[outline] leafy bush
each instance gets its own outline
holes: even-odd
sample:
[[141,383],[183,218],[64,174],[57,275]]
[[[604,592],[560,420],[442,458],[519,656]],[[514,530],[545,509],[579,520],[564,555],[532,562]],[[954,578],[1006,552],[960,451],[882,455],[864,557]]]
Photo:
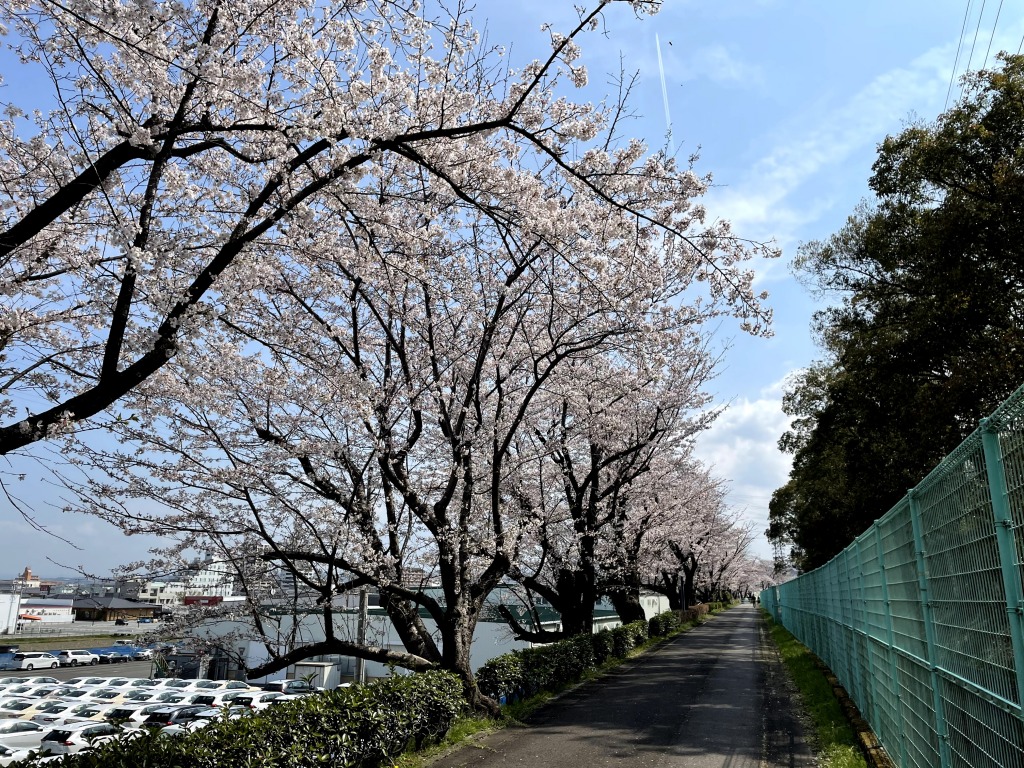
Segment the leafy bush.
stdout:
[[668,611],[651,618],[648,623],[649,627],[649,635],[652,637],[659,637],[668,635],[675,631],[681,624],[676,612]]
[[612,635],[614,643],[614,655],[618,658],[623,658],[628,655],[630,651],[648,639],[648,623],[644,621],[638,621],[625,625],[619,626],[612,630]]
[[217,721],[185,737],[164,737],[155,732],[139,731],[135,737],[114,741],[63,759],[62,768],[178,768],[183,765],[192,768],[354,768],[389,764],[412,744],[418,746],[443,737],[465,705],[461,681],[454,675],[442,672],[430,672],[414,675],[393,677],[362,686],[308,696],[234,720]]
[[680,624],[693,623],[699,623],[710,611],[709,604],[700,603],[688,609],[675,612],[679,618]]
[[611,631],[607,629],[603,629],[597,633],[591,635],[591,643],[596,664],[601,665],[614,656],[614,641]]
[[497,700],[504,696],[509,699],[522,690],[524,679],[524,661],[522,655],[517,652],[511,652],[489,660],[476,674],[476,679],[479,690],[486,695]]

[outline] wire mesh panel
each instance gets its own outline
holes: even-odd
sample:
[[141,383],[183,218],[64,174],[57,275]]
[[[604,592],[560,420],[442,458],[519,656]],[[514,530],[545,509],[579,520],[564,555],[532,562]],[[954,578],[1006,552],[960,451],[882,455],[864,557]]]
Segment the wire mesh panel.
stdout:
[[975,768],[1024,768],[1024,725],[1016,713],[980,697],[949,680],[942,683],[942,692],[949,735],[949,746],[953,764]]
[[912,525],[908,500],[902,500],[891,512],[876,523],[881,529],[884,566],[888,588],[894,647],[921,659],[927,658],[927,647]]
[[831,667],[900,768],[1024,768],[1024,499],[1024,390],[1023,386],[922,482],[851,545],[823,567],[762,594],[767,607],[799,639]]
[[946,460],[942,472],[932,474],[919,491],[929,597],[935,626],[937,665],[1006,699],[1017,701],[1015,666],[1007,614],[1007,599],[1003,584],[993,515],[980,439],[971,439]]
[[919,768],[938,768],[941,764],[939,739],[935,729],[935,712],[932,704],[933,698],[930,669],[919,661],[901,655],[897,660],[898,687],[902,710],[902,727],[905,734],[905,749],[908,766]]

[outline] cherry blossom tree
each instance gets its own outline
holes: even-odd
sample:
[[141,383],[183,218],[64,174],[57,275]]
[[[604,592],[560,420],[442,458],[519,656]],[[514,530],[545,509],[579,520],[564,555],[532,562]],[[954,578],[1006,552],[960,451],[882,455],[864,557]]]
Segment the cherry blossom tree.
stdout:
[[[5,104],[0,128],[0,262],[4,300],[0,320],[0,416],[0,453],[7,454],[100,416],[117,417],[110,407],[180,353],[190,339],[214,323],[223,292],[263,281],[263,270],[289,248],[292,234],[342,207],[352,223],[373,194],[389,194],[371,182],[395,161],[450,186],[451,196],[509,223],[530,221],[556,202],[535,193],[516,203],[507,194],[521,191],[522,174],[490,175],[480,187],[466,169],[479,161],[491,169],[499,157],[529,153],[538,167],[554,167],[586,197],[632,210],[701,255],[698,268],[718,295],[729,295],[747,319],[760,329],[766,318],[736,262],[743,253],[720,225],[689,233],[692,191],[702,184],[664,159],[642,164],[639,145],[611,154],[598,146],[575,159],[571,149],[607,125],[608,112],[555,95],[558,81],[586,82],[576,38],[596,25],[609,2],[599,2],[568,34],[551,34],[551,51],[519,72],[502,65],[501,48],[485,46],[467,21],[465,8],[423,7],[380,0],[348,0],[327,5],[306,0],[225,0],[178,3],[15,0],[0,11],[0,25],[10,29],[9,45],[53,86],[38,104]],[[655,3],[633,1],[637,13],[655,10]],[[660,201],[652,207],[645,199],[655,188]]]
[[[562,626],[558,632],[523,627],[507,609],[503,614],[521,639],[545,642],[592,631],[594,607],[600,595],[610,596],[624,621],[644,615],[639,602],[639,575],[636,561],[644,535],[661,508],[658,493],[666,491],[664,467],[688,451],[692,436],[709,425],[716,412],[703,410],[710,398],[700,390],[713,374],[715,361],[700,338],[692,332],[661,336],[662,350],[653,350],[651,337],[629,365],[620,353],[615,359],[587,360],[583,365],[567,366],[562,373],[563,388],[548,407],[547,421],[535,424],[535,437],[548,461],[538,465],[535,537],[514,571],[530,606],[535,594],[560,612]],[[661,369],[650,361],[665,361]]]
[[744,520],[738,511],[728,509],[724,502],[725,490],[722,482],[703,470],[692,474],[693,483],[675,501],[681,511],[685,510],[685,525],[659,526],[648,539],[650,545],[643,560],[644,586],[668,597],[673,608],[687,608],[699,601],[718,600],[728,587],[737,582],[732,575],[750,558],[749,549],[755,538],[753,523]]
[[[538,406],[563,368],[604,357],[651,355],[650,368],[672,366],[655,355],[708,319],[731,313],[752,333],[766,333],[769,317],[743,263],[757,247],[733,236],[726,222],[708,222],[699,200],[709,181],[637,141],[619,141],[624,104],[575,104],[564,93],[587,82],[578,42],[613,3],[601,1],[564,34],[548,31],[550,51],[516,72],[472,29],[464,6],[298,0],[164,4],[31,3],[18,1],[1,19],[16,32],[19,50],[51,76],[57,107],[34,116],[29,138],[24,108],[11,105],[0,131],[0,177],[5,181],[0,256],[6,290],[0,452],[15,452],[56,433],[65,433],[70,458],[91,474],[78,506],[133,532],[173,536],[161,556],[168,560],[196,549],[218,553],[251,579],[254,625],[271,656],[262,673],[311,655],[343,652],[419,668],[438,664],[460,673],[476,702],[468,649],[486,597],[511,567],[532,524],[526,478],[544,458],[530,434]],[[323,615],[325,641],[281,646],[260,621],[268,565],[289,569]],[[407,652],[362,646],[330,633],[335,596],[365,583],[377,587]],[[95,419],[126,445],[121,451],[77,440],[77,429]],[[43,393],[52,405],[22,418],[23,398]],[[437,626],[433,637],[419,618],[422,608]],[[413,575],[428,574],[438,590],[428,591]],[[654,3],[633,1],[636,12],[654,11]]]

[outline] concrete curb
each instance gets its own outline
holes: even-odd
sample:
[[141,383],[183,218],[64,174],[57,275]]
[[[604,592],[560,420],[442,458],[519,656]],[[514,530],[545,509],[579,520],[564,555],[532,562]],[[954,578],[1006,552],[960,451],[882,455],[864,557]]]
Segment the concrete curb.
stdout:
[[833,692],[856,735],[864,756],[871,768],[897,768],[879,741],[868,723],[862,716],[855,704],[830,668],[815,656],[816,665],[821,669],[832,688]]

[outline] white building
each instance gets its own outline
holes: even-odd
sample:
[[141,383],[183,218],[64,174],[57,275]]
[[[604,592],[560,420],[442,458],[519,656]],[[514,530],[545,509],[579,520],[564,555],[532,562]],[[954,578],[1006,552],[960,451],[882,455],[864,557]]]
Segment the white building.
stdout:
[[20,595],[16,593],[0,593],[0,635],[9,635],[14,634],[16,630],[20,605]]
[[22,600],[19,615],[26,621],[31,621],[39,624],[70,623],[76,619],[72,608],[74,600],[70,598],[33,598],[29,597]]
[[215,561],[211,557],[197,565],[197,570],[186,579],[184,596],[204,596],[209,597],[218,596],[224,598],[232,597],[234,593],[234,574],[226,563]]
[[161,581],[152,581],[144,584],[138,592],[138,600],[162,606],[174,606],[181,605],[186,592],[186,582],[178,581],[165,582]]

